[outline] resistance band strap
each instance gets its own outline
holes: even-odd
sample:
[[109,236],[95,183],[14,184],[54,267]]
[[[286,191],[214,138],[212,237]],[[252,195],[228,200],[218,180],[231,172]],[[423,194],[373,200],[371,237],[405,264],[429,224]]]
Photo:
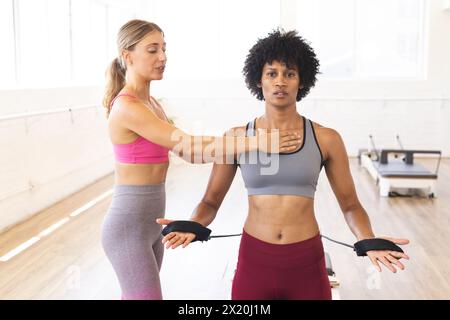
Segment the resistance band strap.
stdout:
[[356,242],[354,246],[354,250],[355,250],[358,256],[367,256],[366,252],[368,251],[375,250],[384,250],[395,251],[403,253],[404,252],[401,248],[391,241],[385,239],[377,238],[373,238],[371,239],[367,239]]
[[378,238],[367,239],[358,241],[352,246],[348,244],[334,240],[326,236],[322,235],[320,236],[330,241],[334,242],[338,244],[352,248],[357,254],[357,256],[367,256],[367,251],[376,250],[387,250],[401,252],[405,252],[393,242],[389,240]]
[[348,244],[334,240],[326,236],[322,235],[320,236],[328,240],[341,245],[346,246],[350,248],[354,249],[354,246],[352,246]]
[[214,236],[210,236],[211,230],[205,227],[199,223],[194,221],[177,220],[170,223],[162,230],[163,237],[171,232],[181,231],[179,232],[187,232],[192,233],[196,235],[195,239],[191,242],[200,241],[207,241],[213,238],[219,238],[241,236],[242,234],[218,235]]
[[194,221],[177,220],[170,223],[162,230],[162,235],[165,236],[171,232],[176,232],[176,231],[192,233],[196,235],[195,239],[191,242],[200,241],[209,241],[210,237],[211,230],[205,227],[199,223]]
[[[178,231],[181,232],[187,232],[195,234],[196,236],[192,242],[199,241],[207,241],[213,238],[218,238],[239,236],[243,234],[220,235],[210,236],[211,230],[205,227],[201,224],[197,222],[189,220],[179,220],[169,223],[162,231],[162,235],[165,236],[170,233]],[[334,240],[326,236],[322,235],[320,236],[328,240],[355,250],[358,256],[367,256],[367,251],[376,250],[387,250],[401,252],[403,253],[403,250],[391,241],[385,239],[377,238],[367,239],[356,242],[354,246]]]
[[210,236],[210,240],[212,238],[218,238],[231,237],[240,236],[243,234],[241,233],[239,234],[223,235]]

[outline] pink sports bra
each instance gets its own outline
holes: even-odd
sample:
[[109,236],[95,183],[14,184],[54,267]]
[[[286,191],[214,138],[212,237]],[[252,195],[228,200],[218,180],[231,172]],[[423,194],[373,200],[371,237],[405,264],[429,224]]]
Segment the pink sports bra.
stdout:
[[[161,163],[169,161],[168,154],[169,149],[162,146],[154,143],[140,136],[136,140],[130,143],[124,144],[113,144],[113,147],[116,161],[121,163],[142,164]],[[122,96],[126,96],[138,99],[136,96],[129,94],[124,93],[116,96],[111,103],[111,107],[112,107],[117,98]],[[164,114],[166,118],[168,117]]]

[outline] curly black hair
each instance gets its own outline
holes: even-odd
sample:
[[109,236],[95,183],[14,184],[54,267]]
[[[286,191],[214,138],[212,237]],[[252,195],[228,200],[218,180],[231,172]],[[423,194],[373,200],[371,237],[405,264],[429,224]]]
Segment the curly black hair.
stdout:
[[314,51],[308,43],[294,30],[285,32],[286,31],[278,29],[269,33],[267,37],[258,40],[256,44],[251,48],[246,58],[243,70],[246,84],[251,93],[256,96],[258,100],[264,100],[262,89],[258,86],[261,82],[262,72],[263,68],[266,63],[272,64],[273,61],[279,61],[285,64],[290,68],[296,66],[299,72],[301,84],[304,88],[299,88],[296,99],[298,102],[309,93],[311,87],[315,86],[316,76],[319,72],[319,62]]

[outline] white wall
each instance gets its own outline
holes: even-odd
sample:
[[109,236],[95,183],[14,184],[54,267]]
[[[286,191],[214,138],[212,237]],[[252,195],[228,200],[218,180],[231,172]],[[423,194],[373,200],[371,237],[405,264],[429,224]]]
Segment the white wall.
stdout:
[[[0,121],[0,231],[28,218],[39,211],[77,191],[113,170],[113,161],[106,133],[106,122],[103,110],[99,108],[90,108],[71,112],[64,112],[50,115]],[[0,117],[22,112],[64,108],[98,103],[101,92],[95,88],[61,88],[38,91],[19,90],[0,93]]]

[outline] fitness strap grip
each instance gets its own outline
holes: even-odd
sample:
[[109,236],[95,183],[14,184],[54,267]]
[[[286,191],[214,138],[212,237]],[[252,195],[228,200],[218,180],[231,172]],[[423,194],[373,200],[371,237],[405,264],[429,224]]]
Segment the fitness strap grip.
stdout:
[[404,252],[401,248],[391,241],[384,239],[378,238],[375,238],[371,239],[367,239],[359,241],[354,244],[354,249],[356,252],[358,257],[359,256],[367,256],[366,252],[368,251],[375,250],[386,250],[395,251],[403,253]]
[[200,241],[209,241],[210,237],[211,230],[205,227],[201,224],[197,222],[193,221],[178,220],[170,223],[162,230],[163,237],[171,232],[177,232],[175,231],[183,232],[187,232],[192,233],[196,235],[195,239],[191,242]]

